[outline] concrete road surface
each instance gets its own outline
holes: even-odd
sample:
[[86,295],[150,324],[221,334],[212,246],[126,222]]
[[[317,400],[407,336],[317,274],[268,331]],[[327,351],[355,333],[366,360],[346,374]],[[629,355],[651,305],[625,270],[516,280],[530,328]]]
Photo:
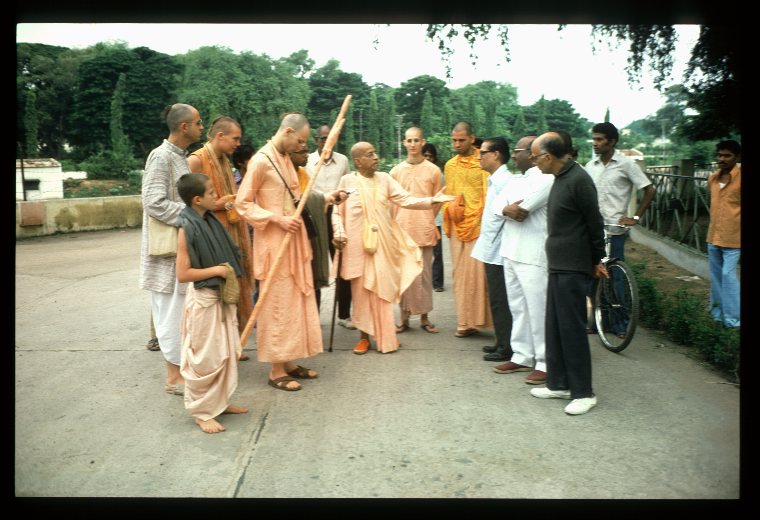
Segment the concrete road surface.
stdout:
[[305,381],[300,392],[282,392],[267,385],[268,366],[256,360],[254,333],[245,348],[252,359],[239,364],[239,385],[232,402],[250,407],[249,414],[222,416],[225,433],[204,435],[184,410],[182,398],[163,393],[165,368],[161,353],[145,350],[149,334],[149,294],[137,287],[140,229],[68,234],[16,242],[15,305],[15,436],[14,493],[18,497],[364,498],[641,499],[736,499],[740,497],[740,389],[654,332],[639,328],[632,345],[620,354],[609,353],[592,337],[593,383],[599,405],[584,416],[567,416],[563,411],[566,401],[533,399],[521,373],[499,375],[482,358],[481,346],[492,343],[491,331],[466,338],[454,338],[455,316],[446,242],[446,291],[434,294],[432,320],[442,332],[432,335],[420,329],[418,318],[399,338],[403,346],[397,354],[356,356],[350,351],[360,334],[336,326],[334,352],[327,353],[334,288],[323,289],[321,316],[326,351],[303,364],[320,372],[318,380]]

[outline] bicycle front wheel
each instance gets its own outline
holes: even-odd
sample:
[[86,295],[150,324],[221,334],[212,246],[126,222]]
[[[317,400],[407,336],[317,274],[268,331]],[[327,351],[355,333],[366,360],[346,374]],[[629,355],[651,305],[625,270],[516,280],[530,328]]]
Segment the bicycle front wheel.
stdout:
[[598,335],[603,346],[612,352],[618,353],[625,349],[632,340],[638,323],[639,305],[639,300],[636,281],[632,269],[622,261],[613,261],[606,265],[610,278],[599,280],[594,302],[594,309],[595,319]]

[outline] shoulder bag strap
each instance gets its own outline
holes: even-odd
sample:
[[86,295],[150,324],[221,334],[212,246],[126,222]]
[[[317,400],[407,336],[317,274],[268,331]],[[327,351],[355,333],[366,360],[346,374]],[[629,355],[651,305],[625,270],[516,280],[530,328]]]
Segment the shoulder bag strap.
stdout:
[[287,184],[287,183],[284,178],[281,174],[279,170],[268,155],[263,152],[259,152],[267,158],[275,170],[285,186],[294,202],[298,200],[294,195]]

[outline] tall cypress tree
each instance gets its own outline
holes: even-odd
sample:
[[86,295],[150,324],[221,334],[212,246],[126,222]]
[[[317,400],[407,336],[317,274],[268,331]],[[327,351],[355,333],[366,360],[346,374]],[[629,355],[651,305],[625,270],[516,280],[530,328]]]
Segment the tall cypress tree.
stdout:
[[380,152],[380,130],[377,94],[375,90],[371,90],[370,94],[369,113],[367,125],[368,130],[367,133],[367,141],[377,148],[379,154]]
[[123,130],[122,122],[123,114],[123,107],[125,95],[126,74],[120,73],[115,87],[111,103],[111,111],[110,128],[112,149],[115,156],[125,156],[130,153],[128,140]]
[[526,123],[523,109],[519,106],[512,130],[512,138],[515,142],[520,139],[525,135],[526,129]]
[[29,89],[27,93],[27,97],[24,116],[25,140],[25,153],[27,158],[34,158],[38,156],[38,117],[36,103],[36,94],[34,89]]
[[538,117],[538,123],[537,121],[539,135],[544,133],[548,131],[548,125],[546,117],[546,102],[544,96],[542,95],[538,103],[539,104]]
[[431,135],[435,133],[434,122],[434,118],[432,96],[430,92],[426,91],[424,95],[420,119],[420,125],[425,135]]

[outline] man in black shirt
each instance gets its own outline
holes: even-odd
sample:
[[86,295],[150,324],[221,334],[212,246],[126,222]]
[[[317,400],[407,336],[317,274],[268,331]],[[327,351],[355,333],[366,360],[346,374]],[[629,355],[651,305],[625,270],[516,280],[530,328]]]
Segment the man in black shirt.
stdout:
[[572,415],[584,414],[597,404],[592,388],[590,348],[586,332],[586,295],[589,277],[609,277],[601,259],[605,256],[603,222],[599,209],[597,193],[593,180],[581,166],[566,156],[570,151],[567,144],[557,132],[548,132],[538,137],[531,145],[531,155],[535,165],[545,174],[553,174],[555,178],[547,204],[547,232],[546,249],[549,274],[547,293],[546,328],[545,334],[547,369],[546,388],[532,388],[531,395],[540,398],[573,399],[565,408],[566,413]]

